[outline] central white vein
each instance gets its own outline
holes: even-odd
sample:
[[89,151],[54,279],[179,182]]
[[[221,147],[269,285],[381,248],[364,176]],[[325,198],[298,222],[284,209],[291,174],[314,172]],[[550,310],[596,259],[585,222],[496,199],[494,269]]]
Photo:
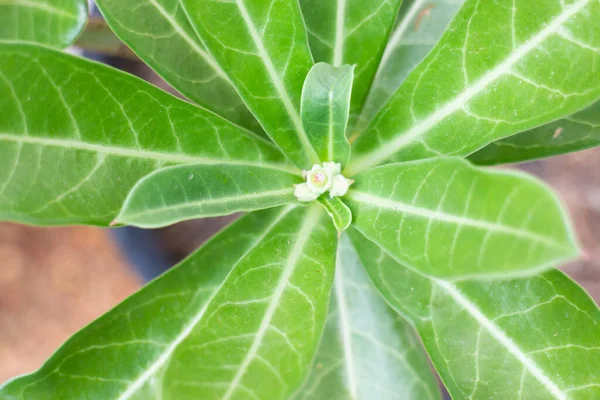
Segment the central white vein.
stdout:
[[261,37],[253,23],[252,19],[248,12],[243,0],[235,0],[238,8],[248,28],[257,50],[265,66],[273,84],[279,95],[287,112],[291,119],[300,140],[310,159],[313,163],[317,163],[320,159],[312,146],[304,129],[302,123],[300,116],[290,97],[284,84],[276,70],[265,47]]
[[353,175],[378,164],[384,161],[401,149],[417,141],[442,121],[453,113],[464,108],[473,97],[481,93],[490,85],[504,75],[510,73],[512,67],[540,45],[545,40],[552,35],[560,32],[562,25],[588,5],[591,0],[579,0],[565,9],[536,35],[514,50],[504,61],[488,72],[451,101],[438,109],[405,132],[397,132],[392,139],[369,153],[357,158],[355,162],[351,164],[347,170],[348,175]]
[[278,282],[275,290],[269,301],[268,307],[262,319],[252,344],[223,397],[222,400],[230,400],[234,394],[250,365],[256,356],[279,305],[281,299],[295,270],[307,241],[316,225],[319,219],[320,209],[317,207],[312,207],[302,224]]
[[107,155],[152,160],[165,163],[188,164],[223,164],[257,166],[263,166],[267,168],[279,169],[291,172],[298,173],[296,169],[283,164],[267,163],[256,161],[235,160],[214,158],[184,154],[180,153],[162,152],[139,149],[127,148],[116,146],[91,143],[67,139],[60,139],[28,135],[17,135],[6,133],[0,133],[0,141],[6,141],[43,146],[55,147],[86,151]]
[[358,393],[352,346],[352,339],[351,328],[349,319],[343,280],[343,265],[340,258],[341,248],[339,246],[336,264],[334,288],[338,307],[339,321],[339,333],[343,348],[346,375],[347,379],[347,388],[349,392],[351,400],[358,400]]
[[564,245],[548,237],[530,231],[496,223],[489,222],[484,220],[478,220],[446,213],[438,210],[431,210],[422,208],[388,199],[382,198],[366,193],[350,190],[349,197],[369,207],[382,208],[392,210],[401,213],[406,213],[424,218],[425,219],[447,222],[461,226],[468,226],[488,231],[493,231],[526,238],[546,245],[552,247],[564,247]]
[[341,66],[343,61],[344,47],[345,39],[344,34],[345,36],[345,20],[346,0],[337,0],[336,21],[335,42],[334,47],[332,64],[337,67]]
[[26,0],[0,0],[0,5],[6,5],[36,9],[42,10],[52,14],[58,15],[72,19],[79,19],[79,16],[68,12],[63,9],[49,5],[53,2],[45,2]]
[[[287,199],[282,196],[293,195],[294,188],[285,188],[276,190],[252,193],[240,194],[231,196],[206,199],[179,204],[169,205],[162,207],[150,208],[137,213],[128,214],[125,212],[130,201],[131,197],[129,195],[123,209],[123,216],[117,217],[116,221],[124,223],[131,222],[141,222],[136,226],[147,227],[154,225],[149,221],[145,224],[139,220],[159,214],[174,211],[179,211],[191,208],[194,209],[217,204],[223,205],[229,202],[242,202],[248,200],[257,200],[272,197],[280,198],[283,203]],[[144,178],[141,183],[148,178]],[[239,209],[240,212],[246,210]]]
[[[196,314],[191,318],[186,326],[184,326],[181,332],[173,341],[147,369],[116,399],[119,400],[127,400],[132,398],[149,380],[155,376],[162,366],[166,364],[174,352],[183,341],[189,336],[205,314],[207,309],[215,297],[227,281],[229,276],[237,264],[246,258],[249,253],[256,248],[286,214],[290,212],[294,207],[292,206],[284,209],[252,244],[238,260],[231,270],[228,275]],[[161,398],[162,394],[156,397]]]
[[441,288],[456,301],[456,303],[460,306],[480,324],[487,330],[489,334],[493,337],[515,357],[527,370],[534,377],[557,399],[562,400],[568,400],[569,398],[545,373],[533,360],[529,358],[517,344],[501,329],[482,313],[483,312],[452,284],[448,282],[439,280],[432,280]]
[[333,87],[329,90],[328,98],[329,108],[328,141],[328,161],[332,162],[335,160],[334,147],[334,123],[333,119],[334,107],[334,91]]
[[422,7],[426,0],[416,0],[412,5],[392,35],[386,47],[379,66],[378,71],[374,80],[376,80],[385,66],[394,50],[396,49],[402,40],[406,31],[413,21]]
[[203,48],[199,46],[198,42],[191,37],[180,25],[178,21],[170,14],[165,9],[157,0],[148,0],[148,2],[154,6],[157,10],[169,23],[179,35],[196,53],[200,55],[213,70],[222,78],[229,82],[229,79],[225,73],[215,61]]

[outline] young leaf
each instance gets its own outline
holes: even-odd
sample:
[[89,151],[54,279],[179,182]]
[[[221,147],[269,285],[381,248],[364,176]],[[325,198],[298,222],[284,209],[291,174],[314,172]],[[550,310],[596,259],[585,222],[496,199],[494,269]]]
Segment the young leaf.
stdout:
[[297,393],[293,400],[372,400],[393,400],[401,398],[405,400],[429,400],[440,399],[439,389],[420,344],[411,328],[388,307],[372,285],[359,260],[348,238],[345,234],[339,244],[334,286],[326,325],[311,373],[304,385]]
[[354,121],[363,105],[370,87],[401,2],[400,0],[299,0],[306,24],[311,49],[316,61],[329,63],[339,68],[342,64],[357,65],[357,72],[353,83],[350,113],[350,127],[354,126]]
[[260,127],[240,98],[224,72],[204,48],[190,24],[179,1],[157,0],[134,0],[126,2],[119,0],[97,0],[96,2],[110,26],[123,41],[142,59],[177,90],[195,102],[221,115],[230,120],[255,131],[259,131]]
[[482,165],[495,165],[505,163],[515,163],[568,153],[593,147],[600,145],[600,101],[580,112],[545,125],[492,143],[468,157],[471,162]]
[[31,400],[97,399],[118,400],[161,398],[183,400],[215,398],[224,399],[255,397],[262,399],[283,399],[301,383],[316,349],[324,323],[333,276],[336,235],[318,206],[309,208],[293,207],[249,214],[218,235],[179,266],[140,291],[113,310],[75,335],[37,372],[9,383],[0,392],[0,398]]
[[236,212],[257,210],[295,202],[294,185],[302,181],[297,175],[265,167],[233,165],[202,165],[192,166],[182,165],[159,170],[145,177],[134,186],[124,204],[121,212],[114,222],[121,224],[132,225],[147,228],[155,228],[169,225],[189,219],[232,214]]
[[289,169],[279,151],[273,145],[212,113],[180,100],[138,79],[104,66],[45,48],[19,44],[2,44],[0,48],[0,124],[0,219],[45,225],[72,224],[89,224],[108,225],[117,215],[128,192],[139,179],[161,167],[177,164],[218,164],[267,165]]
[[367,132],[358,138],[353,149],[353,161],[346,172],[348,176],[384,162],[426,158],[438,154],[465,156],[491,142],[573,113],[595,102],[600,96],[600,69],[596,68],[600,55],[600,37],[597,21],[600,17],[600,8],[596,0],[578,0],[571,2],[550,2],[543,0],[516,0],[509,6],[501,2],[469,0],[464,5],[438,44],[406,81],[376,117]]
[[505,281],[466,281],[455,283],[425,277],[399,263],[377,246],[351,229],[350,236],[369,275],[390,304],[416,327],[437,370],[453,398],[494,399],[518,398],[572,400],[579,399],[594,399],[600,397],[600,376],[595,366],[600,365],[600,311],[583,289],[559,271],[553,270],[528,278]]
[[464,0],[407,0],[402,2],[402,6],[396,24],[389,39],[373,82],[368,93],[367,99],[359,117],[354,134],[356,136],[366,129],[374,117],[398,89],[412,70],[416,67],[436,44],[444,32],[448,24],[458,11]]
[[337,230],[340,234],[347,229],[350,225],[352,221],[352,213],[348,207],[339,197],[335,197],[331,198],[327,196],[323,196],[318,199],[325,209],[328,214],[331,218]]
[[86,0],[63,0],[59,1],[45,0],[5,0],[0,2],[0,42],[36,43],[59,48],[65,48],[74,42],[84,28],[87,21],[88,12]]
[[550,268],[552,264],[572,258],[578,254],[578,248],[565,212],[551,191],[542,183],[527,175],[512,171],[479,169],[459,158],[439,158],[384,166],[359,175],[345,199],[352,212],[354,226],[368,238],[379,245],[407,266],[432,276],[447,278],[484,277],[529,274],[533,271]]
[[346,137],[346,128],[348,124],[349,109],[354,67],[350,66],[333,67],[325,63],[318,63],[310,71],[303,86],[301,105],[301,111],[302,123],[310,141],[321,161],[328,161],[340,163],[344,166],[347,165],[350,155],[350,145]]
[[317,154],[311,145],[302,125],[299,110],[302,85],[313,63],[307,41],[304,24],[297,0],[259,0],[209,1],[181,0],[194,27],[212,55],[226,72],[246,104],[259,121],[266,132],[296,166],[306,169],[319,162]]

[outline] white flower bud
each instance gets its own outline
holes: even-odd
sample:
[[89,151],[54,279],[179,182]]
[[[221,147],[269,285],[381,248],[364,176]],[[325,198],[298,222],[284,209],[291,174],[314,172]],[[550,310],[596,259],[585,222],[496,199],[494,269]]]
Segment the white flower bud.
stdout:
[[307,183],[304,183],[296,185],[295,189],[294,194],[299,201],[304,202],[309,202],[314,200],[318,198],[319,194],[320,193],[315,193],[308,185]]
[[324,168],[319,165],[314,165],[312,169],[306,173],[306,182],[311,190],[315,193],[320,194],[325,193],[331,186],[333,176],[330,171]]
[[296,185],[294,194],[299,201],[304,202],[308,202],[316,200],[322,194],[329,191],[330,197],[342,196],[346,194],[349,187],[354,181],[346,178],[341,174],[341,164],[333,162],[326,162],[321,165],[316,164],[308,171],[303,171],[303,176],[306,182],[301,184]]
[[343,196],[348,192],[350,185],[355,181],[345,178],[343,175],[339,174],[334,177],[332,181],[332,185],[329,192],[330,193],[330,197]]
[[330,162],[327,162],[323,163],[323,168],[327,170],[330,174],[332,178],[336,175],[340,174],[341,172],[341,165],[340,163]]

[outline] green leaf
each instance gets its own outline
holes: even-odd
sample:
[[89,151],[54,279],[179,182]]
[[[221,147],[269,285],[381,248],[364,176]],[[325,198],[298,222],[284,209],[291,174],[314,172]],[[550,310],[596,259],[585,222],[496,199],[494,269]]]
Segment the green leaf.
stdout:
[[318,206],[271,210],[248,215],[214,238],[179,266],[143,289],[73,337],[37,372],[7,384],[0,393],[1,399],[84,399],[121,400],[158,398],[184,400],[217,398],[222,399],[257,398],[264,399],[284,399],[302,382],[316,350],[325,320],[334,271],[336,235]]
[[326,62],[337,67],[346,64],[357,66],[352,92],[350,114],[351,128],[364,103],[374,77],[399,8],[402,0],[299,0],[307,27],[309,41],[315,60],[319,62]]
[[401,87],[376,117],[368,130],[356,140],[353,150],[353,160],[346,172],[349,176],[384,162],[426,158],[441,154],[465,156],[491,142],[571,114],[595,102],[600,96],[600,70],[597,66],[600,56],[600,6],[596,0],[579,0],[568,2],[537,0],[514,0],[513,6],[493,1],[468,0],[459,12],[438,44],[409,76]]
[[207,111],[180,100],[136,78],[101,65],[48,49],[29,45],[3,44],[0,48],[0,124],[0,219],[45,225],[82,224],[108,225],[117,215],[129,191],[140,178],[162,167],[178,164],[212,164],[269,165],[275,168],[289,169],[278,149],[263,139]]
[[583,289],[559,271],[553,270],[529,278],[501,281],[465,281],[453,283],[425,277],[404,266],[355,231],[349,230],[350,236],[368,273],[390,304],[416,327],[435,366],[454,399],[515,399],[519,398],[571,400],[594,399],[600,397],[600,376],[595,366],[600,365],[600,311]]
[[578,247],[565,211],[550,190],[541,182],[525,174],[507,170],[488,170],[478,168],[459,158],[439,158],[384,166],[359,175],[345,199],[352,211],[354,226],[368,238],[379,245],[407,266],[432,276],[448,278],[486,277],[530,274],[534,271],[550,268],[552,264],[571,259],[578,254]]
[[348,238],[345,234],[341,239],[338,251],[334,288],[324,332],[310,376],[293,400],[391,400],[401,398],[407,400],[441,399],[439,390],[424,353],[411,328],[393,311],[388,307],[372,285],[360,262]]
[[526,161],[568,153],[593,147],[600,145],[600,101],[580,112],[545,125],[492,143],[468,157],[473,163],[483,165],[495,165],[505,163],[513,163]]
[[261,0],[209,1],[181,0],[194,27],[212,55],[226,72],[246,104],[259,121],[266,132],[296,166],[307,169],[320,160],[312,147],[302,125],[299,110],[303,82],[313,63],[307,41],[304,24],[297,0]]
[[323,196],[318,199],[319,203],[323,206],[328,214],[331,218],[337,230],[340,234],[347,229],[350,225],[352,221],[352,213],[348,207],[339,197],[335,197],[331,198],[327,196]]
[[114,222],[121,224],[132,225],[147,228],[153,228],[165,226],[189,219],[225,215],[237,212],[258,210],[296,202],[294,194],[294,185],[302,181],[297,175],[265,167],[233,165],[198,165],[192,166],[182,165],[159,170],[143,178],[132,189],[124,204],[121,212]]
[[123,41],[145,62],[176,89],[195,102],[239,124],[255,131],[260,131],[260,126],[245,106],[224,72],[204,48],[190,24],[178,0],[134,0],[126,2],[119,0],[97,0],[97,4],[110,26]]
[[438,42],[450,21],[457,13],[464,0],[404,0],[396,24],[389,39],[373,82],[368,93],[367,99],[361,113],[354,133],[355,137],[367,128],[373,118],[383,107],[399,88],[406,78],[418,65]]
[[348,163],[350,156],[350,145],[346,137],[346,129],[348,121],[354,67],[347,65],[339,67],[334,67],[325,63],[318,63],[310,71],[305,81],[302,93],[301,110],[302,123],[310,141],[321,161],[328,161],[340,163],[344,166]]
[[26,42],[46,45],[59,48],[65,48],[72,44],[81,33],[87,21],[88,13],[87,0],[0,0],[0,42]]

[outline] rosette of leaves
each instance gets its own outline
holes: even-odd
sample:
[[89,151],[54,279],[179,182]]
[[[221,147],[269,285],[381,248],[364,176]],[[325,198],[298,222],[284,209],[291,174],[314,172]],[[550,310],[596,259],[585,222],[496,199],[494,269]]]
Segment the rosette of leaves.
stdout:
[[[406,1],[394,0],[98,0],[98,5],[114,32],[147,64],[190,100],[182,101],[134,77],[59,51],[75,39],[86,18],[82,0],[17,0],[0,3],[0,219],[46,226],[77,224],[159,227],[188,219],[250,211],[170,271],[70,338],[38,371],[5,383],[0,390],[0,399],[224,399],[433,399],[441,397],[422,346],[453,399],[595,399],[600,398],[600,311],[582,288],[553,267],[578,255],[578,246],[564,209],[546,184],[519,172],[477,166],[511,163],[592,147],[600,143],[598,107],[600,96],[600,2],[593,0]],[[343,176],[355,181],[346,195],[301,203],[294,197],[294,186],[303,183],[302,171],[326,162],[341,163]]]

